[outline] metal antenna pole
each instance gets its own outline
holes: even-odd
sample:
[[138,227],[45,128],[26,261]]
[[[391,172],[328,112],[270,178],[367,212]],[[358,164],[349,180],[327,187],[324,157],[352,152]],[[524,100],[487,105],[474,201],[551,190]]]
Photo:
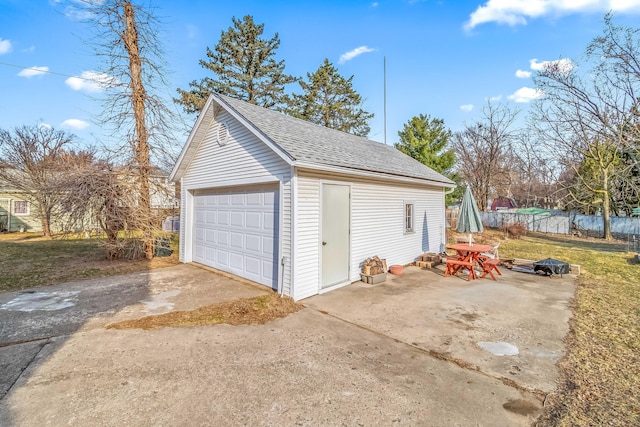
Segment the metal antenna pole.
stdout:
[[384,82],[384,101],[383,99],[384,109],[383,117],[384,125],[384,142],[386,145],[387,141],[386,137],[387,135],[387,118],[386,103],[387,105],[386,96],[386,57],[385,55],[383,60]]

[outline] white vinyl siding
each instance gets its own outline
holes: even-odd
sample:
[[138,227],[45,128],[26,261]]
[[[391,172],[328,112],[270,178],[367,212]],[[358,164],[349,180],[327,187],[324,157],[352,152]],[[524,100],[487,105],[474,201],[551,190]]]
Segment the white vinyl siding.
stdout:
[[[291,259],[290,210],[291,203],[290,166],[246,128],[223,109],[210,123],[201,123],[209,129],[205,133],[198,130],[193,143],[197,144],[197,150],[190,160],[181,179],[181,235],[180,258],[184,263],[192,260],[191,252],[188,246],[193,244],[188,228],[193,226],[193,203],[188,201],[196,190],[210,190],[273,183],[281,186],[279,196],[282,200],[279,211],[282,216],[280,231],[280,257],[285,256]],[[221,147],[217,141],[219,122],[225,123],[229,132],[226,144]],[[290,294],[290,271],[283,275],[284,294]]]
[[295,286],[293,298],[297,300],[317,294],[319,289],[320,231],[320,182],[319,178],[298,175],[297,213],[296,234],[295,275],[294,282]]
[[[301,171],[298,175],[298,210],[296,240],[297,248],[295,274],[295,298],[300,299],[319,293],[319,270],[320,190],[320,179],[327,179],[352,183],[351,198],[351,280],[358,280],[363,261],[367,258],[376,255],[387,260],[387,265],[412,263],[423,252],[440,252],[444,237],[444,194],[442,188],[405,184],[375,182],[332,175]],[[414,206],[414,233],[405,233],[405,201],[411,201]]]
[[[221,111],[210,125],[208,130],[184,173],[182,181],[184,186],[189,189],[236,185],[240,183],[254,181],[259,179],[277,181],[283,175],[287,175],[291,172],[289,166],[269,148],[247,129],[225,111]],[[217,141],[218,126],[221,122],[226,124],[229,134],[226,145],[220,146]]]

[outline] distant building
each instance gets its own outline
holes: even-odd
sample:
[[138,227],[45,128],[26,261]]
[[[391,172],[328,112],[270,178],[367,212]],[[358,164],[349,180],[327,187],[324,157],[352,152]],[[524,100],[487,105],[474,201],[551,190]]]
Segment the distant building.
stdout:
[[500,196],[492,201],[490,209],[493,211],[506,210],[517,208],[517,205],[513,199],[508,197]]

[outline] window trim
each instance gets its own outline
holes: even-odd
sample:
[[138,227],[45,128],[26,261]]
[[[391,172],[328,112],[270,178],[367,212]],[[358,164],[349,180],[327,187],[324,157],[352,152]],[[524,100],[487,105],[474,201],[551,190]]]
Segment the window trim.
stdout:
[[[30,205],[29,201],[23,200],[15,200],[14,199],[12,208],[13,212],[13,215],[18,216],[26,216],[30,215]],[[17,212],[16,205],[18,203],[25,203],[26,205],[26,212]]]
[[[405,200],[403,203],[403,226],[404,234],[410,234],[415,233],[415,201]],[[407,210],[410,205],[410,216]]]

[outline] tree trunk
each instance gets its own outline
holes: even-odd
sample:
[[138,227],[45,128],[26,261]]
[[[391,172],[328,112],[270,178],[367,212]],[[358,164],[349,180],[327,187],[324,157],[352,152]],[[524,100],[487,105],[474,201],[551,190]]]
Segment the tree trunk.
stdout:
[[41,223],[43,235],[45,237],[51,237],[51,231],[50,222],[51,214],[50,209],[47,205],[46,201],[42,198],[39,197],[38,204],[39,204],[40,216]]
[[605,240],[611,240],[612,238],[610,227],[610,199],[609,184],[608,175],[606,170],[603,175],[603,192],[602,213],[604,237]]
[[124,1],[124,12],[126,23],[126,27],[123,38],[129,57],[129,66],[131,73],[131,80],[132,100],[135,123],[135,138],[134,144],[135,159],[137,164],[139,197],[138,202],[139,214],[145,257],[150,260],[153,256],[153,222],[151,212],[149,179],[150,175],[150,161],[148,135],[146,126],[145,107],[146,94],[142,79],[142,67],[139,46],[138,33],[135,22],[134,9],[130,1]]

